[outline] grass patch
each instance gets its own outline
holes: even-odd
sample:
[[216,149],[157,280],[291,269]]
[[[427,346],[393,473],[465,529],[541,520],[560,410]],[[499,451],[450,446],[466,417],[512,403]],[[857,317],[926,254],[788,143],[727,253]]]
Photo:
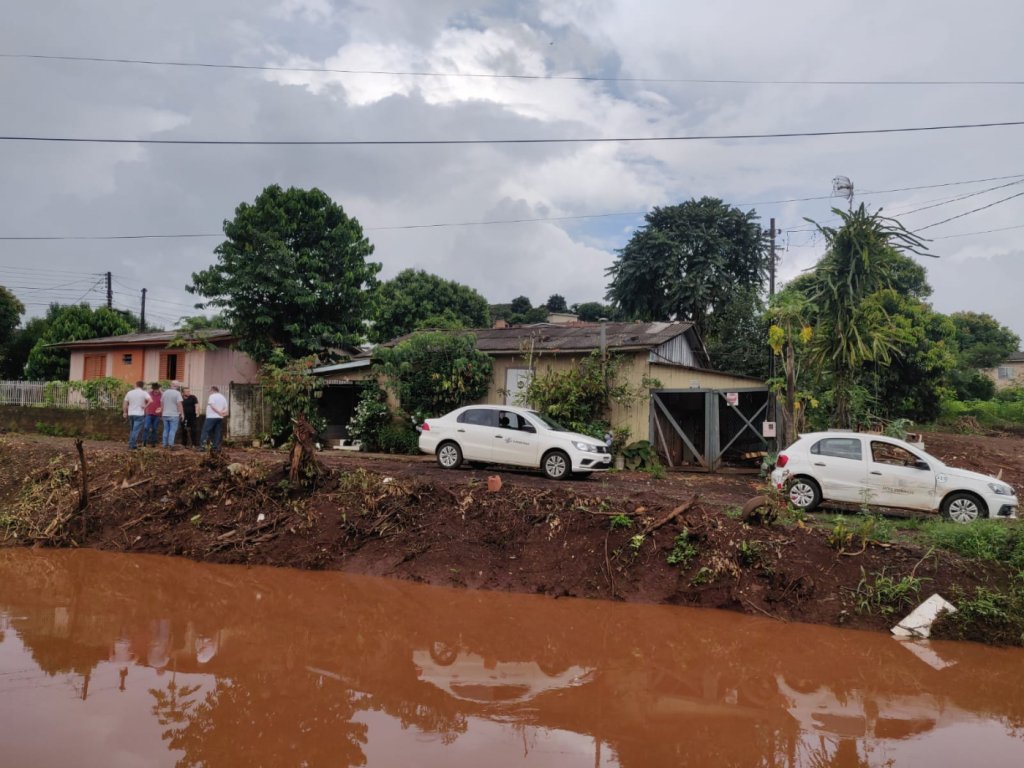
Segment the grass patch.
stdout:
[[861,568],[861,579],[855,591],[857,610],[862,613],[878,613],[886,617],[909,610],[919,602],[920,589],[925,579],[910,575],[898,579],[888,574],[884,567],[880,572],[869,575]]
[[973,594],[961,593],[955,594],[952,601],[957,607],[956,613],[943,613],[933,627],[932,636],[948,639],[967,640],[999,645],[1024,645],[1024,573],[1020,573],[1005,592],[977,586]]
[[682,532],[675,537],[672,550],[666,558],[668,564],[673,566],[679,565],[685,568],[698,555],[699,551],[697,547],[690,539],[688,531],[684,528]]
[[995,562],[1007,565],[1019,572],[1024,572],[1024,529],[1018,521],[978,520],[965,526],[941,520],[932,520],[923,524],[918,532],[926,543],[961,555],[967,558]]

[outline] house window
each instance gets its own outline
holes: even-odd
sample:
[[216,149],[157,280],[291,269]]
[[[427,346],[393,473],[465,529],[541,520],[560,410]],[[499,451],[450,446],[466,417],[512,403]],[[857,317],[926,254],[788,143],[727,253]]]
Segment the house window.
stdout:
[[179,379],[180,367],[179,369],[180,353],[174,352],[162,352],[160,356],[159,373],[158,378],[162,380],[172,380]]
[[1012,369],[1009,367],[998,367],[998,379],[1009,379],[1013,378]]
[[127,353],[122,355],[122,364],[129,367],[132,363],[133,357],[132,353]]
[[83,380],[102,378],[106,375],[106,354],[84,356]]

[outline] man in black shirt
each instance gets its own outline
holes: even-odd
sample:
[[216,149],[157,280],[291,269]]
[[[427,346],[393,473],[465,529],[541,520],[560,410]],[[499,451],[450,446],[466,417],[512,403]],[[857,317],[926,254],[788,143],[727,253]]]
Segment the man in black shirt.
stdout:
[[183,444],[187,447],[197,447],[199,443],[199,427],[197,415],[198,398],[192,394],[189,387],[182,388],[183,427],[181,431]]

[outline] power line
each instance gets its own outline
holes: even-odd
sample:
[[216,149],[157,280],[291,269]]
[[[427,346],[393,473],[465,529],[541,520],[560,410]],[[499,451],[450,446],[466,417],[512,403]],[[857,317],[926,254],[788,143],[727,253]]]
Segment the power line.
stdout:
[[566,81],[589,82],[755,85],[865,86],[1019,86],[1024,84],[1021,80],[799,80],[775,79],[712,78],[613,77],[581,75],[537,75],[521,74],[448,72],[416,70],[372,70],[364,69],[270,65],[253,65],[207,62],[58,55],[11,53],[0,53],[0,58],[120,64],[189,68],[230,70],[385,76],[434,77],[480,79],[498,79],[540,81]]
[[[646,215],[647,211],[625,211],[567,216],[473,221],[363,227],[364,231],[387,231],[417,229],[563,221]],[[107,235],[51,235],[29,236],[0,236],[0,241],[63,241],[168,239],[181,238],[223,238],[223,232],[209,233]],[[859,194],[887,194],[1012,179],[1021,179],[1024,174],[1012,174],[1002,176],[953,181],[934,184],[877,190],[866,190]],[[734,203],[735,207],[747,207],[773,205],[832,199],[833,195],[821,195],[777,200]],[[812,231],[812,227],[785,230],[788,232]],[[93,276],[98,273],[67,273]]]
[[124,144],[203,146],[415,146],[546,144],[627,143],[676,142],[690,141],[775,139],[927,132],[967,129],[1023,126],[1024,121],[993,122],[888,128],[736,134],[648,137],[532,138],[497,139],[431,139],[367,140],[255,140],[99,138],[71,137],[51,137],[16,135],[0,135],[0,141],[13,141],[59,143]]
[[959,233],[935,237],[930,239],[937,240],[948,239],[979,235],[1014,230],[1024,228],[1024,224],[1016,225],[979,231]]
[[995,206],[1013,199],[1024,196],[1024,192],[1020,192],[1015,194],[988,204],[965,212],[933,223],[917,229],[913,230],[916,233],[972,214]]

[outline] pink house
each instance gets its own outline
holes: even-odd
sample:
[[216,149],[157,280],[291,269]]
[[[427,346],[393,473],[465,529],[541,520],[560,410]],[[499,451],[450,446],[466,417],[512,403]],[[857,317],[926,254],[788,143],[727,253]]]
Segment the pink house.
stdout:
[[67,342],[57,345],[71,352],[69,377],[72,381],[112,376],[133,384],[137,381],[179,380],[198,394],[205,392],[215,384],[226,394],[231,383],[252,383],[258,380],[258,366],[248,355],[232,347],[236,338],[226,330],[206,329],[197,333],[211,349],[190,349],[167,346],[178,335],[173,331],[147,332]]

